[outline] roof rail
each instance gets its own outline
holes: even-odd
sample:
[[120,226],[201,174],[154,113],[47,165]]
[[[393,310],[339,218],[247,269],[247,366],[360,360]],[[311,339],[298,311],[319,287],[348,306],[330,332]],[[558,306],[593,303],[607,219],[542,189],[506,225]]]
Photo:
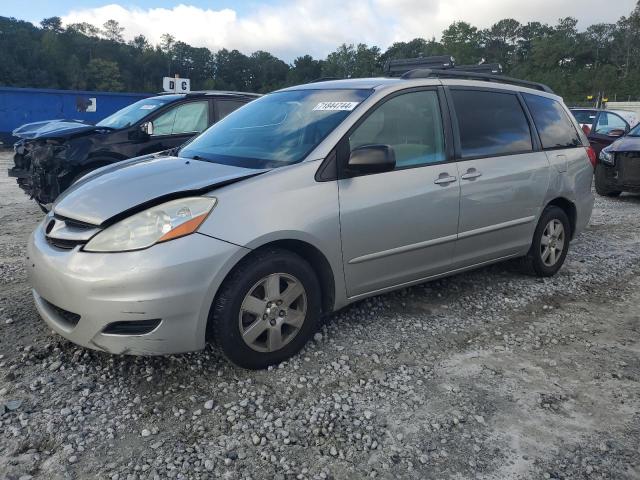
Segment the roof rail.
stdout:
[[554,93],[552,89],[546,85],[539,83],[514,78],[500,75],[462,71],[450,69],[415,69],[405,73],[399,78],[406,79],[431,78],[451,78],[477,80],[516,85],[534,89],[550,93]]
[[255,97],[257,98],[263,95],[257,93],[236,91],[214,90],[195,90],[197,91],[181,92],[169,92],[163,91],[156,94],[157,96],[172,95],[200,96],[212,96],[239,97]]
[[325,77],[321,77],[310,81],[309,83],[315,83],[328,81],[339,80],[345,79],[340,77],[327,76]]

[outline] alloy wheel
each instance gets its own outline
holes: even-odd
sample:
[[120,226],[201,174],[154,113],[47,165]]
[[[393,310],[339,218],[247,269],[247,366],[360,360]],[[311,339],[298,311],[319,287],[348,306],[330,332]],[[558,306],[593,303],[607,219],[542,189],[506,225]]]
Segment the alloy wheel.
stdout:
[[306,292],[301,282],[292,275],[283,273],[274,273],[263,278],[251,287],[242,302],[239,314],[239,327],[242,339],[251,349],[260,352],[276,352],[292,341],[301,328],[305,320],[307,311],[307,301]]
[[562,252],[565,247],[565,230],[561,221],[557,219],[553,219],[546,225],[541,238],[540,247],[540,251],[542,262],[548,267],[552,267],[558,262],[562,255]]

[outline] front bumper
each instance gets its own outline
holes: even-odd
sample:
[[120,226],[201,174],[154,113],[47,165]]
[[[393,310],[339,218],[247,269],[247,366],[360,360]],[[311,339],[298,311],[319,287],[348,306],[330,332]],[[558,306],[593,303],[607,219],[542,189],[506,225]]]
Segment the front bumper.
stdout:
[[8,169],[8,176],[11,177],[21,179],[25,178],[29,178],[30,174],[28,170],[19,168],[17,167],[13,167]]
[[615,152],[615,165],[610,165],[600,162],[603,168],[604,173],[603,178],[606,187],[610,189],[631,192],[640,192],[640,153],[636,152]]
[[[154,355],[176,353],[198,350],[204,348],[208,313],[214,296],[222,281],[235,263],[247,253],[247,249],[200,234],[195,234],[157,245],[142,251],[103,254],[83,252],[79,246],[67,251],[50,245],[46,239],[41,225],[31,236],[28,244],[27,269],[37,309],[47,325],[60,335],[81,346],[116,354]],[[117,322],[157,320],[161,321],[152,332],[137,335],[107,334],[102,331],[109,325]]]

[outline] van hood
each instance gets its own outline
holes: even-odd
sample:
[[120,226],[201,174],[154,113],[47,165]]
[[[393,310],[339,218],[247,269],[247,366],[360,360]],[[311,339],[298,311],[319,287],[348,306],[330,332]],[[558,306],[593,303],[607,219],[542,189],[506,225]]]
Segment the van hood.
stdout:
[[131,159],[101,168],[82,178],[61,195],[53,206],[54,214],[87,224],[104,226],[142,209],[167,200],[193,194],[202,194],[217,186],[225,185],[266,171],[238,167],[179,157],[154,155]]
[[89,133],[98,130],[111,130],[103,127],[99,127],[76,120],[49,120],[25,124],[12,131],[12,135],[19,138],[30,140],[36,139],[59,138],[68,138],[75,135]]

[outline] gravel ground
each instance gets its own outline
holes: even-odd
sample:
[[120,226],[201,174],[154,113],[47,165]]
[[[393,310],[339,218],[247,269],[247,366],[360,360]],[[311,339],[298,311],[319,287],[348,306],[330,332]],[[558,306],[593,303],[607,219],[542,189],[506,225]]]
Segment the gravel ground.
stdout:
[[145,479],[150,478],[301,479],[411,478],[422,479],[625,479],[640,478],[640,228],[640,197],[624,195],[614,200],[598,198],[589,230],[573,243],[566,264],[556,278],[541,280],[520,274],[514,264],[503,264],[362,301],[330,317],[303,353],[276,368],[254,373],[229,366],[214,350],[156,358],[113,356],[79,348],[51,333],[40,320],[33,305],[22,264],[27,236],[42,216],[38,209],[5,174],[10,154],[0,153],[0,466],[0,479],[57,478]]

